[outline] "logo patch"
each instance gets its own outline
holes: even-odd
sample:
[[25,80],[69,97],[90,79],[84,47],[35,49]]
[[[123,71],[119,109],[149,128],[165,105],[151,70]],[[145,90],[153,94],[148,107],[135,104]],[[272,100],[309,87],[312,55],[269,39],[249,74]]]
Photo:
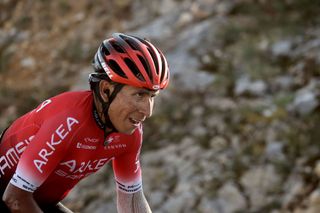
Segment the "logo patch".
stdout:
[[78,141],[76,148],[80,149],[95,150],[97,149],[97,146],[95,146],[83,144],[79,142]]
[[105,146],[107,146],[111,143],[118,142],[120,137],[121,136],[115,135],[117,136],[111,136],[106,139],[104,143]]
[[99,141],[99,139],[95,138],[86,137],[85,139],[84,137],[84,141],[88,143],[98,143]]
[[153,88],[155,90],[159,90],[160,89],[160,85],[153,85],[152,89]]

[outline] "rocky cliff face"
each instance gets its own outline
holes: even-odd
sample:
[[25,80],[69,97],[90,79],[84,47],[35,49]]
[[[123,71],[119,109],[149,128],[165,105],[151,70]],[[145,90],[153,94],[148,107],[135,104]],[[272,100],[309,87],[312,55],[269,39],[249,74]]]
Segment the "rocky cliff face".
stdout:
[[[91,72],[90,61],[101,40],[118,31],[146,36],[163,49],[168,58],[172,74],[172,81],[169,89],[161,94],[157,102],[155,116],[145,124],[145,137],[141,160],[143,171],[144,190],[154,212],[214,212],[218,213],[245,212],[286,212],[307,213],[320,211],[320,193],[318,189],[320,170],[319,129],[320,61],[320,21],[319,16],[320,4],[311,0],[269,1],[242,0],[238,1],[220,0],[164,0],[155,2],[143,0],[137,1],[126,0],[114,1],[29,1],[4,1],[0,3],[0,81],[0,124],[1,129],[18,116],[29,110],[44,99],[61,91],[88,88],[86,82],[87,74]],[[79,184],[64,202],[74,210],[84,212],[116,212],[114,184],[111,168],[107,166],[98,174],[90,177]]]

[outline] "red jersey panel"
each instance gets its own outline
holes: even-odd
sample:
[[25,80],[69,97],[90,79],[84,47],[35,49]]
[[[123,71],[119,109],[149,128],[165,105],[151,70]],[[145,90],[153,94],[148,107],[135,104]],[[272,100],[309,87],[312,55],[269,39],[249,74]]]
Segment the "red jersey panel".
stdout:
[[115,178],[119,189],[127,193],[133,193],[138,191],[142,188],[141,172],[139,160],[139,156],[142,142],[142,127],[136,129],[132,135],[128,135],[119,133],[112,133],[106,139],[107,145],[104,145],[104,131],[98,125],[93,113],[93,95],[91,91],[83,91],[79,92],[67,92],[52,98],[45,101],[36,108],[18,119],[8,128],[3,137],[0,147],[0,186],[2,191],[4,190],[9,181],[14,185],[26,191],[34,192],[34,196],[36,201],[41,204],[56,203],[63,199],[76,183],[85,177],[97,171],[112,159]]

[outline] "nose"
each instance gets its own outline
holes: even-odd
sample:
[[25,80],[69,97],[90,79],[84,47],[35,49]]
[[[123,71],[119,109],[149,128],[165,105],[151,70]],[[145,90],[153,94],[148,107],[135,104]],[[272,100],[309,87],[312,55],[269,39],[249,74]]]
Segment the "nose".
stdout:
[[147,98],[149,99],[146,99],[142,102],[141,103],[139,109],[140,112],[144,114],[144,116],[146,116],[148,118],[152,116],[153,110],[153,104],[154,102],[152,98]]

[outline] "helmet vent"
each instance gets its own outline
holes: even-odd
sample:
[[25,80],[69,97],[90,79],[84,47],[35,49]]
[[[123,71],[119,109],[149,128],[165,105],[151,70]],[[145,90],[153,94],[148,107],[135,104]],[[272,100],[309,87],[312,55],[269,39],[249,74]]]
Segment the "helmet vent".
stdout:
[[134,75],[135,76],[140,80],[144,82],[145,82],[145,79],[144,78],[137,67],[132,61],[131,59],[128,58],[124,59],[124,60],[126,64],[130,69]]
[[103,45],[102,44],[101,50],[104,55],[110,55],[110,53],[107,48]]
[[108,67],[109,65],[111,69],[119,75],[124,78],[128,78],[125,73],[121,68],[116,61],[112,60],[109,60],[108,63]]
[[137,43],[130,39],[125,39],[125,40],[128,44],[133,50],[138,50],[138,45],[136,44]]
[[110,42],[112,46],[117,52],[121,53],[125,53],[125,51],[120,45],[115,42]]
[[144,68],[146,71],[150,79],[152,79],[152,73],[151,73],[148,65],[144,58],[142,56],[138,55],[138,57],[140,61],[144,67]]
[[[162,63],[161,70],[161,74],[160,81],[162,82],[164,79],[165,75],[166,63]],[[160,54],[161,58],[161,61],[164,62],[165,62],[165,60],[162,54]]]
[[147,48],[152,58],[152,59],[155,64],[155,66],[157,74],[159,74],[158,65],[158,61],[153,51],[152,51],[148,48]]

